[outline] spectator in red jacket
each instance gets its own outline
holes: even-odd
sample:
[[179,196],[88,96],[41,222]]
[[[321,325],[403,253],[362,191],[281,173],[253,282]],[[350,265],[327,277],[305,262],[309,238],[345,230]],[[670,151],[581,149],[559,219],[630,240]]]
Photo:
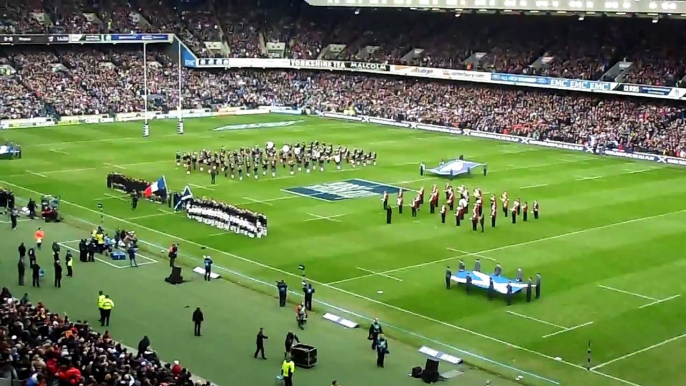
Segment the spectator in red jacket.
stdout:
[[69,366],[62,366],[56,374],[60,381],[70,385],[76,385],[80,383],[82,377],[80,370],[74,367],[70,362]]
[[180,375],[182,371],[182,367],[180,366],[179,361],[174,361],[174,363],[171,370],[173,375],[176,376]]

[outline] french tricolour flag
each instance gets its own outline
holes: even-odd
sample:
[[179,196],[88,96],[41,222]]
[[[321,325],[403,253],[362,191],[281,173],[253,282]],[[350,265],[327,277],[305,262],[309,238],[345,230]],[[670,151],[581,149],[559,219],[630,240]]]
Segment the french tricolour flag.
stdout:
[[155,182],[148,186],[144,192],[145,197],[149,197],[154,193],[158,192],[159,191],[166,191],[167,188],[166,179],[163,175]]

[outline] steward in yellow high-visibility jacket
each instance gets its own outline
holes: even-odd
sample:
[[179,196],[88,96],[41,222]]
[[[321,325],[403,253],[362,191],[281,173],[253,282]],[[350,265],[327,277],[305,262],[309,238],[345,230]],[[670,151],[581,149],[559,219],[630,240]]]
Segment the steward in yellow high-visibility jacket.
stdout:
[[103,318],[101,322],[101,326],[109,326],[109,322],[111,314],[111,312],[114,307],[114,303],[112,299],[110,299],[108,295],[105,295],[105,298],[102,303],[103,314]]
[[288,356],[284,361],[282,365],[282,374],[281,374],[284,380],[284,386],[292,386],[292,377],[295,369],[295,365],[293,361]]
[[98,307],[99,311],[100,317],[98,321],[102,323],[104,314],[103,311],[102,305],[105,298],[105,296],[103,293],[103,291],[99,291],[99,294],[97,302]]

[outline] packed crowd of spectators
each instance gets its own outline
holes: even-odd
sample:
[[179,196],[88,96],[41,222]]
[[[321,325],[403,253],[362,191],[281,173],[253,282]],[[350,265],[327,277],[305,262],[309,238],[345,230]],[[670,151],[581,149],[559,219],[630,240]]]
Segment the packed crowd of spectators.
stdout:
[[[113,48],[106,51],[97,51],[88,47],[55,52],[28,50],[8,50],[8,62],[17,71],[15,75],[0,77],[0,82],[14,92],[0,94],[0,99],[5,102],[0,107],[0,111],[5,118],[17,118],[38,116],[44,104],[58,115],[82,115],[137,112],[144,111],[144,69],[142,52],[129,51],[124,48]],[[148,110],[153,111],[164,111],[177,108],[179,103],[178,92],[178,64],[171,61],[159,51],[152,49],[148,51]],[[199,107],[197,93],[192,93],[184,100],[183,108]],[[182,83],[189,84],[189,71],[182,69]],[[188,90],[200,90],[191,84]]]
[[25,381],[32,385],[42,386],[55,384],[92,386],[99,385],[186,386],[201,385],[193,381],[191,373],[177,364],[163,364],[154,352],[149,349],[149,338],[146,346],[144,337],[137,353],[114,341],[108,331],[100,333],[92,329],[86,321],[72,320],[68,317],[50,311],[44,304],[31,302],[27,294],[13,296],[9,289],[3,287],[0,297],[0,366],[7,377]]
[[22,85],[17,77],[11,76],[0,76],[0,88],[2,91],[0,94],[0,120],[9,119],[17,119],[44,116],[42,104],[33,93],[28,90]]
[[[0,24],[0,31],[45,33],[45,23],[40,23],[30,12],[43,9],[55,25],[64,27],[70,32],[168,32],[177,34],[200,57],[267,57],[266,42],[285,42],[287,57],[317,59],[328,44],[344,44],[346,49],[337,58],[379,62],[396,63],[513,73],[536,74],[593,80],[598,80],[617,62],[625,59],[635,63],[623,81],[654,85],[675,86],[686,74],[686,65],[680,52],[686,34],[679,21],[666,21],[655,24],[648,20],[625,20],[621,18],[605,18],[580,22],[574,18],[483,15],[466,15],[456,18],[451,14],[439,14],[392,10],[364,10],[358,14],[349,9],[332,9],[311,7],[300,0],[228,0],[216,5],[204,5],[200,8],[186,4],[173,8],[161,0],[114,1],[103,3],[102,8],[85,0],[32,0],[28,2],[7,0]],[[228,50],[207,50],[206,42],[226,43]],[[476,53],[486,54],[477,61],[465,61]],[[89,20],[83,13],[91,13],[99,18]],[[417,55],[407,55],[417,48],[423,53]]]
[[496,88],[471,85],[382,77],[355,76],[322,73],[309,75],[312,80],[307,83],[307,103],[316,109],[341,111],[353,105],[360,114],[480,130],[584,144],[591,137],[605,141],[612,147],[653,152],[670,155],[679,155],[686,146],[685,107],[675,103],[628,99],[576,93],[545,92],[516,88]]
[[[611,146],[676,155],[686,146],[686,108],[672,102],[622,98],[594,94],[554,92],[390,77],[346,74],[326,72],[234,70],[201,71],[182,69],[183,108],[226,106],[287,105],[307,106],[320,111],[342,111],[354,107],[359,114],[414,121],[580,143],[588,140],[592,136],[608,142]],[[3,94],[2,115],[15,117],[39,114],[43,109],[41,101],[53,107],[61,114],[87,114],[143,111],[142,57],[140,53],[113,50],[107,53],[84,49],[53,55],[20,53],[10,57],[17,63],[18,75],[0,78],[13,92]],[[177,68],[174,63],[168,63],[160,52],[148,52],[150,110],[175,108],[178,102]],[[59,59],[67,69],[60,71],[51,70]]]

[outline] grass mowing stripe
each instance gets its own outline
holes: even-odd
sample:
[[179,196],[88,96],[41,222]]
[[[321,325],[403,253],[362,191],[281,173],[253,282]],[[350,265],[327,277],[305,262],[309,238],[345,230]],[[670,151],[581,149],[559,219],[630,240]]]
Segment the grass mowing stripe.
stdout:
[[[309,280],[314,283],[351,296],[409,315],[453,329],[460,331],[518,350],[558,363],[585,371],[590,371],[583,366],[556,358],[546,354],[466,328],[443,321],[383,302],[321,282]],[[227,252],[191,241],[126,220],[107,214],[103,216],[139,227],[148,231],[200,247],[204,247],[215,252],[226,255],[247,263],[253,264],[265,269],[271,270],[290,277],[301,279],[301,276],[293,273],[252,260]],[[641,218],[608,225],[603,228],[613,226],[686,212],[686,209],[679,211]],[[633,386],[640,386],[632,382],[602,372],[592,371],[600,376]],[[43,193],[12,183],[5,181],[3,182],[8,185],[43,197]],[[64,203],[101,216],[101,213],[89,208],[64,200]],[[535,377],[557,384],[559,383],[539,376]],[[598,229],[604,227],[597,227],[589,229]],[[586,230],[571,233],[581,233]]]
[[[686,209],[675,211],[650,216],[642,217],[610,224],[579,230],[552,236],[528,241],[520,243],[512,244],[476,252],[467,252],[472,255],[483,254],[532,244],[571,236],[581,234],[592,231],[610,228],[617,226],[664,217],[677,214],[685,213]],[[386,274],[422,267],[455,259],[461,256],[454,256],[448,258],[440,259],[413,265],[385,271],[381,272]],[[649,298],[656,301],[658,299]]]
[[650,346],[644,348],[630,353],[614,359],[600,364],[593,367],[589,370],[593,371],[606,366],[613,363],[629,358],[639,354],[653,349],[683,338],[686,337],[686,333],[685,333],[678,336],[671,338]]

